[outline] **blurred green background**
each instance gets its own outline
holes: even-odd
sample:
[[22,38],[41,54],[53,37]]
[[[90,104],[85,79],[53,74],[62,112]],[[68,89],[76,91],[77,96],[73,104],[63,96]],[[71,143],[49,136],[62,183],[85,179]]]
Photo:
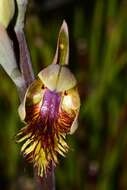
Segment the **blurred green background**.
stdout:
[[[25,30],[30,51],[34,70],[36,74],[47,65],[51,64],[55,51],[58,33],[64,18],[67,22],[69,27],[70,45],[70,63],[69,67],[76,76],[78,81],[78,86],[81,98],[81,108],[79,120],[79,128],[73,136],[68,136],[68,142],[72,148],[65,158],[60,158],[60,163],[57,167],[56,172],[56,190],[127,190],[127,152],[126,148],[127,144],[127,0],[53,0],[30,0],[27,13]],[[15,133],[24,125],[20,122],[17,110],[18,109],[19,101],[15,86],[2,69],[0,69],[0,151],[0,190],[35,190],[32,170],[32,166],[26,163],[20,153],[20,145],[15,144]]]

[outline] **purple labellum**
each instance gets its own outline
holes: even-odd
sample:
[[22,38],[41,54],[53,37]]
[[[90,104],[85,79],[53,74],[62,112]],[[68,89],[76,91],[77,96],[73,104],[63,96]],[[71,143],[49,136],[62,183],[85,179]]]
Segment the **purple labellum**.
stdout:
[[43,103],[41,107],[41,114],[42,118],[45,116],[49,115],[49,117],[51,120],[55,118],[58,118],[58,114],[59,108],[61,97],[58,92],[57,94],[54,90],[53,92],[47,89],[46,89],[43,100]]
[[57,155],[59,154],[63,156],[65,156],[65,154],[68,150],[68,146],[66,142],[65,141],[66,136],[70,131],[70,129],[75,117],[75,113],[68,113],[62,109],[61,104],[62,98],[62,94],[54,91],[52,91],[46,88],[42,97],[38,103],[36,104],[32,103],[32,105],[27,104],[29,98],[26,98],[26,114],[25,121],[28,125],[20,131],[19,136],[19,142],[26,140],[25,144],[23,145],[21,150],[28,161],[34,162],[34,166],[38,168],[38,175],[42,176],[47,174],[47,173],[50,169],[51,163],[53,163],[54,167],[58,162]]

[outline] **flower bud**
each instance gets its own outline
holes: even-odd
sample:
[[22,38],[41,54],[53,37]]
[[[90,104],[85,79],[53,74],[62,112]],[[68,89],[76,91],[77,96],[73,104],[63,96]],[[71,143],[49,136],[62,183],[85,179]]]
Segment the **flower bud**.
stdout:
[[14,15],[15,9],[15,5],[14,0],[0,0],[0,23],[6,28],[7,28],[10,22]]

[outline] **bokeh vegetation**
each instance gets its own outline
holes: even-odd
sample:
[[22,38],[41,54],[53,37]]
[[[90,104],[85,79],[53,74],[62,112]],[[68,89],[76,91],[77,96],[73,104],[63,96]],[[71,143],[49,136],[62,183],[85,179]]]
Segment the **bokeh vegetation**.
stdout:
[[[67,21],[69,27],[70,43],[70,67],[77,77],[78,81],[78,86],[81,97],[81,108],[79,120],[79,127],[76,133],[68,139],[71,149],[66,158],[60,158],[60,163],[56,170],[56,189],[67,190],[127,190],[127,137],[127,46],[127,0],[94,0],[96,1],[88,0],[81,1],[72,0],[68,1],[62,0],[57,1],[45,0],[31,0],[28,9],[26,23],[26,31],[27,39],[31,54],[34,70],[36,74],[47,65],[51,63],[55,52],[57,37],[63,18]],[[0,189],[15,190],[34,190],[34,185],[32,167],[25,162],[19,152],[19,146],[15,142],[15,135],[19,128],[23,126],[19,119],[17,111],[19,103],[18,97],[15,86],[1,68],[0,73],[0,81],[1,85],[0,96]]]

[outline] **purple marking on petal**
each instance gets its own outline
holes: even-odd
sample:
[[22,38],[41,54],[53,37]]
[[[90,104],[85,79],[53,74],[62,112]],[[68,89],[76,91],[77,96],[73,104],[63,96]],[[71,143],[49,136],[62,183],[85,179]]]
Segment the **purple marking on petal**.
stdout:
[[53,91],[51,91],[47,89],[46,89],[43,100],[43,103],[41,107],[41,115],[42,117],[46,117],[47,116],[51,119],[57,118],[59,109],[60,102],[61,98],[60,94],[57,93]]

